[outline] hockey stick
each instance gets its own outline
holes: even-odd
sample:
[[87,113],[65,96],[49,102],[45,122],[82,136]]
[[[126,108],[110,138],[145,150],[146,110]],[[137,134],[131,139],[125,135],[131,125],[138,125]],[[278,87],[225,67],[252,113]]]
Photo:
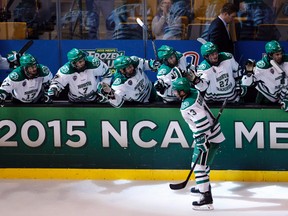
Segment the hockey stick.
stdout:
[[157,54],[155,42],[153,38],[152,32],[148,29],[148,28],[143,22],[140,18],[136,18],[136,22],[148,33],[148,37],[151,39],[154,53],[156,60],[158,59]]
[[[175,190],[177,190],[185,188],[188,182],[189,181],[192,174],[198,161],[200,158],[201,154],[198,154],[198,155],[195,162],[194,163],[185,181],[180,183],[174,184],[169,184],[170,189]],[[227,99],[225,99],[219,111],[217,116],[214,121],[211,127],[211,131],[213,131],[214,128],[218,122],[221,115],[227,103]]]
[[208,42],[204,39],[199,37],[198,39],[197,37],[197,41],[201,43],[202,44],[206,44]]
[[282,75],[281,80],[281,85],[285,84],[285,78],[286,74],[285,72],[281,67],[276,61],[272,59],[273,60],[270,60],[271,65],[276,68],[277,71]]
[[26,52],[32,45],[33,44],[33,40],[29,40],[19,51],[18,53],[21,57],[22,55],[22,54]]

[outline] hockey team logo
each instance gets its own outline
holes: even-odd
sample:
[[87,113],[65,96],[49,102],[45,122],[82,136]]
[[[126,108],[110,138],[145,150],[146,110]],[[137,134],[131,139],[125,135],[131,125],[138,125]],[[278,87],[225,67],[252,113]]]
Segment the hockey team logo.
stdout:
[[101,60],[107,64],[109,68],[112,73],[115,73],[116,69],[114,67],[114,61],[117,57],[125,54],[125,51],[118,51],[118,49],[116,48],[98,48],[94,50],[84,50],[91,56],[96,57]]
[[184,52],[183,55],[185,56],[186,60],[187,63],[193,65],[197,65],[199,64],[199,60],[200,58],[198,53],[194,51],[186,51],[188,52]]

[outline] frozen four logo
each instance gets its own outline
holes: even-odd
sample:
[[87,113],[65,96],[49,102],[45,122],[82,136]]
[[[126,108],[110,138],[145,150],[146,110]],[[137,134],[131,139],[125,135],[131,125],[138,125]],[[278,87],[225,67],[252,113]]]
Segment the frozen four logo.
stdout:
[[88,54],[94,57],[96,57],[101,60],[107,64],[112,73],[113,73],[117,70],[114,67],[113,61],[118,57],[118,56],[123,55],[126,53],[123,51],[118,51],[118,49],[116,48],[97,48],[99,49],[91,50],[85,50]]

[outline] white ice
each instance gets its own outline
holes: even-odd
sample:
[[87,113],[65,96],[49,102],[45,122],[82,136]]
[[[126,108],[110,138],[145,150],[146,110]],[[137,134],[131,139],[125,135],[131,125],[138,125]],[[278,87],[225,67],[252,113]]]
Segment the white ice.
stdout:
[[185,216],[189,215],[198,216],[229,216],[288,216],[288,183],[270,182],[217,182],[219,181],[212,182],[212,191],[214,202],[214,210],[201,212],[193,210],[191,202],[198,199],[198,195],[192,194],[189,191],[194,182],[190,182],[184,190],[172,191],[169,187],[169,183],[175,183],[177,182],[159,181],[138,181],[118,180],[114,181],[82,180],[73,181],[63,180],[0,180],[0,214],[3,216],[110,216]]

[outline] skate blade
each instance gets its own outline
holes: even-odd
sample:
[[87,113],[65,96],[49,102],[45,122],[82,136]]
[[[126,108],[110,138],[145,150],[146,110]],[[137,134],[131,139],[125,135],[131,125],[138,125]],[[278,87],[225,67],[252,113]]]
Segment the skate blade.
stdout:
[[205,204],[207,205],[198,206],[194,206],[193,204],[193,210],[202,211],[207,211],[214,210],[214,208],[212,204]]

